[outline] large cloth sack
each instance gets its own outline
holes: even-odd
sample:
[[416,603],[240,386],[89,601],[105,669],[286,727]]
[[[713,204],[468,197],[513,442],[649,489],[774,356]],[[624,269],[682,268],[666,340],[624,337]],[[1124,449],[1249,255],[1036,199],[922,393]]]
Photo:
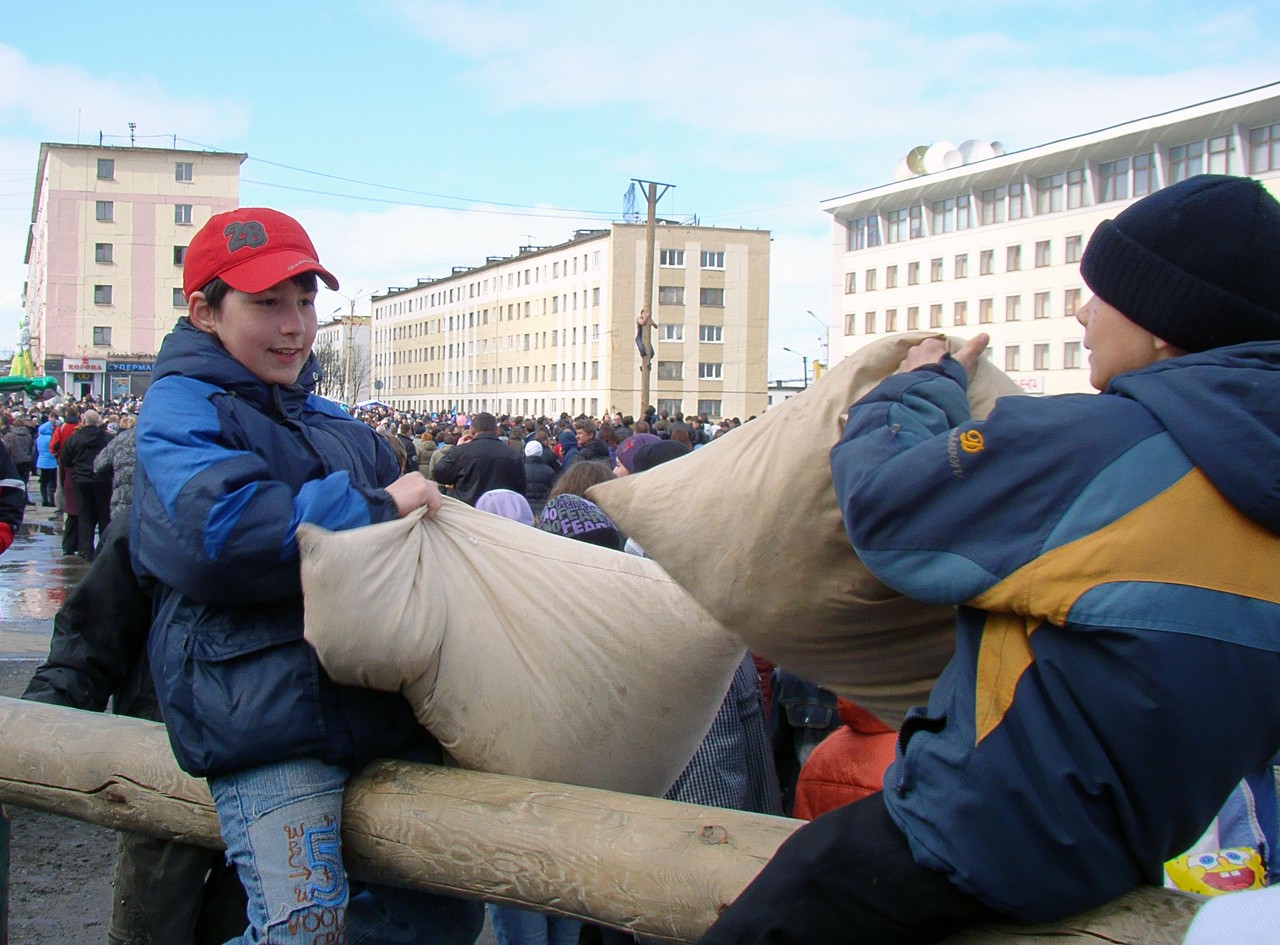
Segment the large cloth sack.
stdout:
[[446,498],[433,520],[416,516],[339,533],[303,525],[298,532],[305,606],[305,635],[336,682],[404,693],[422,723],[464,768],[640,794],[661,795],[675,780],[700,744],[723,700],[744,648],[653,561],[549,534]]
[[[908,707],[925,702],[935,679],[954,651],[954,610],[907,599],[881,583],[859,562],[848,540],[833,489],[828,453],[841,437],[849,406],[897,368],[909,347],[937,333],[917,332],[881,339],[845,359],[813,385],[765,414],[688,455],[650,470],[590,488],[587,496],[754,653],[812,680],[860,705],[896,729]],[[1022,392],[1007,376],[982,359],[967,390],[974,417],[985,417],[997,397]],[[964,341],[947,339],[954,352]]]

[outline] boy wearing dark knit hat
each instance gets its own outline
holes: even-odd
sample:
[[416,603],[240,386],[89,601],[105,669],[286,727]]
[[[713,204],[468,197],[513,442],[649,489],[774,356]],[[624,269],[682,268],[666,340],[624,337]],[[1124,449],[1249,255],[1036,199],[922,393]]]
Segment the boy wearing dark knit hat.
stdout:
[[[988,338],[980,334],[952,357],[933,338],[910,350],[898,371],[850,408],[845,435],[831,452],[834,485],[851,541],[865,565],[896,590],[921,600],[957,606],[957,650],[924,706],[907,716],[883,792],[826,814],[797,831],[702,939],[704,943],[930,942],[989,917],[1048,922],[1105,902],[1141,883],[1160,883],[1162,864],[1198,839],[1238,780],[1264,766],[1280,747],[1280,485],[1280,204],[1254,179],[1201,175],[1156,192],[1098,227],[1081,261],[1082,276],[1096,295],[1080,311],[1096,395],[1003,399],[982,423],[970,419],[964,388]],[[1248,718],[1226,716],[1197,694],[1250,693]]]

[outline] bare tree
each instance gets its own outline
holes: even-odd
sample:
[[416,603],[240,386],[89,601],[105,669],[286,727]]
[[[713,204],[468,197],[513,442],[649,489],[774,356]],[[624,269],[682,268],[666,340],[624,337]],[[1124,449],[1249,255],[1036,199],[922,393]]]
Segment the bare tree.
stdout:
[[316,392],[324,396],[338,399],[350,403],[344,396],[343,388],[343,353],[339,346],[328,343],[316,343],[313,348],[313,352],[318,362],[322,377],[317,386]]

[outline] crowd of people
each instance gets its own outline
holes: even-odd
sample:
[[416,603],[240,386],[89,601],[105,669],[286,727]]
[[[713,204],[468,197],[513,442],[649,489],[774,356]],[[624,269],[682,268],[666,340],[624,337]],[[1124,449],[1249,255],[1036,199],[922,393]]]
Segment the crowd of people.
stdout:
[[[1232,900],[1249,905],[1202,910],[1187,943],[1259,942],[1280,926],[1280,909],[1267,888],[1280,870],[1275,779],[1280,749],[1280,605],[1273,576],[1280,559],[1280,205],[1254,180],[1207,175],[1161,189],[1097,228],[1080,267],[1095,297],[1079,312],[1097,395],[1003,399],[985,421],[971,419],[964,391],[989,339],[979,334],[952,356],[939,338],[913,346],[897,371],[851,407],[830,468],[850,542],[868,568],[901,594],[957,608],[956,653],[929,698],[896,733],[859,707],[746,652],[709,733],[667,796],[698,803],[809,818],[704,935],[704,944],[927,943],[991,918],[1049,921],[1106,902],[1136,885],[1190,877],[1206,892],[1259,887]],[[443,752],[398,696],[334,684],[304,640],[296,529],[303,522],[338,531],[441,508],[443,495],[563,537],[644,555],[586,495],[593,485],[679,460],[737,425],[648,410],[634,417],[426,416],[378,406],[349,413],[313,394],[316,285],[338,286],[296,220],[259,207],[215,215],[190,244],[184,272],[189,311],[163,345],[145,402],[14,410],[3,439],[16,482],[41,469],[41,502],[61,503],[75,548],[94,563],[56,620],[51,652],[26,697],[97,709],[126,692],[166,724],[178,764],[210,785],[239,894],[217,899],[208,853],[187,854],[179,869],[153,848],[122,843],[112,941],[196,941],[203,926],[250,928],[233,941],[303,942],[321,928],[364,942],[473,942],[481,912],[472,902],[347,880],[339,839],[343,784],[374,755],[439,762]],[[501,945],[619,940],[628,936],[503,907],[492,912]],[[1196,694],[1247,693],[1249,717],[1226,721]],[[144,859],[163,881],[139,883]]]

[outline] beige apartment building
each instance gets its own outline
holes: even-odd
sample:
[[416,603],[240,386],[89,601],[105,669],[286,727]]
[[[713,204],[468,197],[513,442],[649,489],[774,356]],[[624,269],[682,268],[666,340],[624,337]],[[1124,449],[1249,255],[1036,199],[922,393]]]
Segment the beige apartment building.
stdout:
[[929,163],[938,170],[823,202],[833,224],[831,355],[833,362],[888,334],[923,328],[969,337],[983,330],[992,336],[988,355],[1029,393],[1089,392],[1087,356],[1075,312],[1091,295],[1079,275],[1079,259],[1096,225],[1152,191],[1200,173],[1249,174],[1280,194],[1280,83],[1015,152],[963,163],[965,149],[938,148]]
[[23,300],[34,362],[73,396],[91,394],[108,398],[145,391],[161,340],[187,308],[182,294],[182,263],[189,239],[212,214],[235,208],[239,201],[239,167],[247,155],[157,148],[43,143],[40,149],[31,222],[25,258],[29,270]]
[[[640,414],[641,362],[637,341],[637,316],[642,308],[647,240],[644,224],[614,223],[607,229],[577,231],[566,243],[545,247],[522,247],[515,257],[491,257],[477,267],[455,267],[450,276],[419,280],[415,287],[392,287],[372,299],[373,397],[398,408],[425,412],[480,411],[516,415]],[[702,412],[713,418],[758,415],[766,409],[770,232],[663,223],[658,225],[654,266],[654,321],[650,402],[660,410]]]

